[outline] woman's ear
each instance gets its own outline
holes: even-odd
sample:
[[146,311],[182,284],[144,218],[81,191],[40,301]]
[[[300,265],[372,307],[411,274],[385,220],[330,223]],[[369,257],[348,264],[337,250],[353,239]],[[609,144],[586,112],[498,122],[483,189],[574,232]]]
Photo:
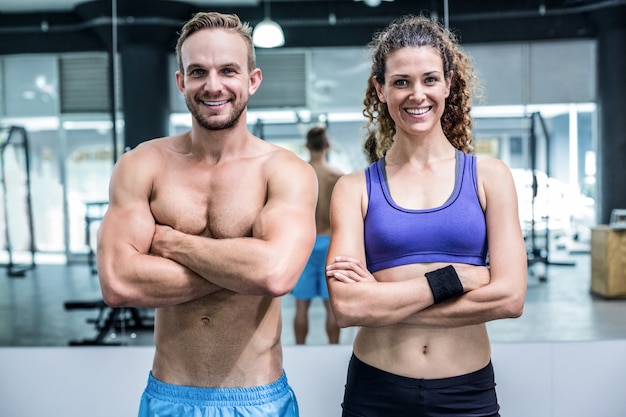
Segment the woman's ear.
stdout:
[[454,71],[449,71],[446,77],[446,85],[445,98],[449,97],[451,86],[452,78],[454,73],[452,72]]
[[386,98],[385,98],[383,85],[381,85],[378,81],[376,76],[372,76],[371,80],[376,90],[379,101],[383,103],[386,103]]

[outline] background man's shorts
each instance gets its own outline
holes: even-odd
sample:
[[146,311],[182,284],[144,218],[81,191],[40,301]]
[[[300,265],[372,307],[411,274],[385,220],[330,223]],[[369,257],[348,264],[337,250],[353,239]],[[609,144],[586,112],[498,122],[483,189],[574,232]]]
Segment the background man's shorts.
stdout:
[[328,289],[326,279],[326,260],[330,239],[330,235],[318,235],[311,255],[303,272],[296,285],[292,291],[292,295],[296,298],[302,300],[311,300],[316,297],[320,297],[324,300],[329,300]]

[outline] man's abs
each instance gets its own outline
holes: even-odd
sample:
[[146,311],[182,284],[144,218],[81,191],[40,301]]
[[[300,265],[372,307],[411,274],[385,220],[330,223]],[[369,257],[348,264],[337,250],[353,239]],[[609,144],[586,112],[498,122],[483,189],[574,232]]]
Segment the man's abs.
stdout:
[[237,294],[227,290],[222,290],[203,298],[177,306],[157,309],[155,320],[155,340],[156,350],[152,372],[157,379],[171,384],[207,387],[246,387],[266,384],[277,380],[282,374],[282,353],[280,347],[280,300],[265,297]]

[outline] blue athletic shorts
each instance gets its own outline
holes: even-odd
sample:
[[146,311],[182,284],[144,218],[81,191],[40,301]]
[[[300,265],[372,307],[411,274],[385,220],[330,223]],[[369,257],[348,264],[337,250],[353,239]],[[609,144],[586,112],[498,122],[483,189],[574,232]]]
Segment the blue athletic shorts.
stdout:
[[312,252],[303,272],[292,292],[294,297],[301,300],[311,300],[316,297],[320,297],[324,300],[328,300],[329,298],[326,280],[326,260],[330,239],[330,235],[318,235]]
[[417,379],[396,375],[371,366],[359,360],[356,356],[352,355],[349,365],[343,403],[343,417],[381,417],[400,416],[433,417],[499,417],[499,407],[496,396],[494,374],[491,362],[483,369],[467,374],[448,378],[434,379]]
[[198,417],[265,417],[269,416],[284,417],[299,417],[299,410],[297,401],[284,373],[280,379],[267,385],[247,388],[206,388],[174,385],[162,382],[154,378],[150,372],[147,385],[141,398],[138,417],[177,417],[181,416]]

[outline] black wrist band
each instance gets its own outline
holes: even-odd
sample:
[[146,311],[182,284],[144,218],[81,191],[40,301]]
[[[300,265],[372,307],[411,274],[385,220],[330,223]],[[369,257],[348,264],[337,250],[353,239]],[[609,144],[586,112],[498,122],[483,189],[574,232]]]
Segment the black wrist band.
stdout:
[[448,299],[462,295],[464,291],[462,284],[452,264],[447,266],[430,272],[425,273],[425,275],[432,291],[435,304],[439,303]]

